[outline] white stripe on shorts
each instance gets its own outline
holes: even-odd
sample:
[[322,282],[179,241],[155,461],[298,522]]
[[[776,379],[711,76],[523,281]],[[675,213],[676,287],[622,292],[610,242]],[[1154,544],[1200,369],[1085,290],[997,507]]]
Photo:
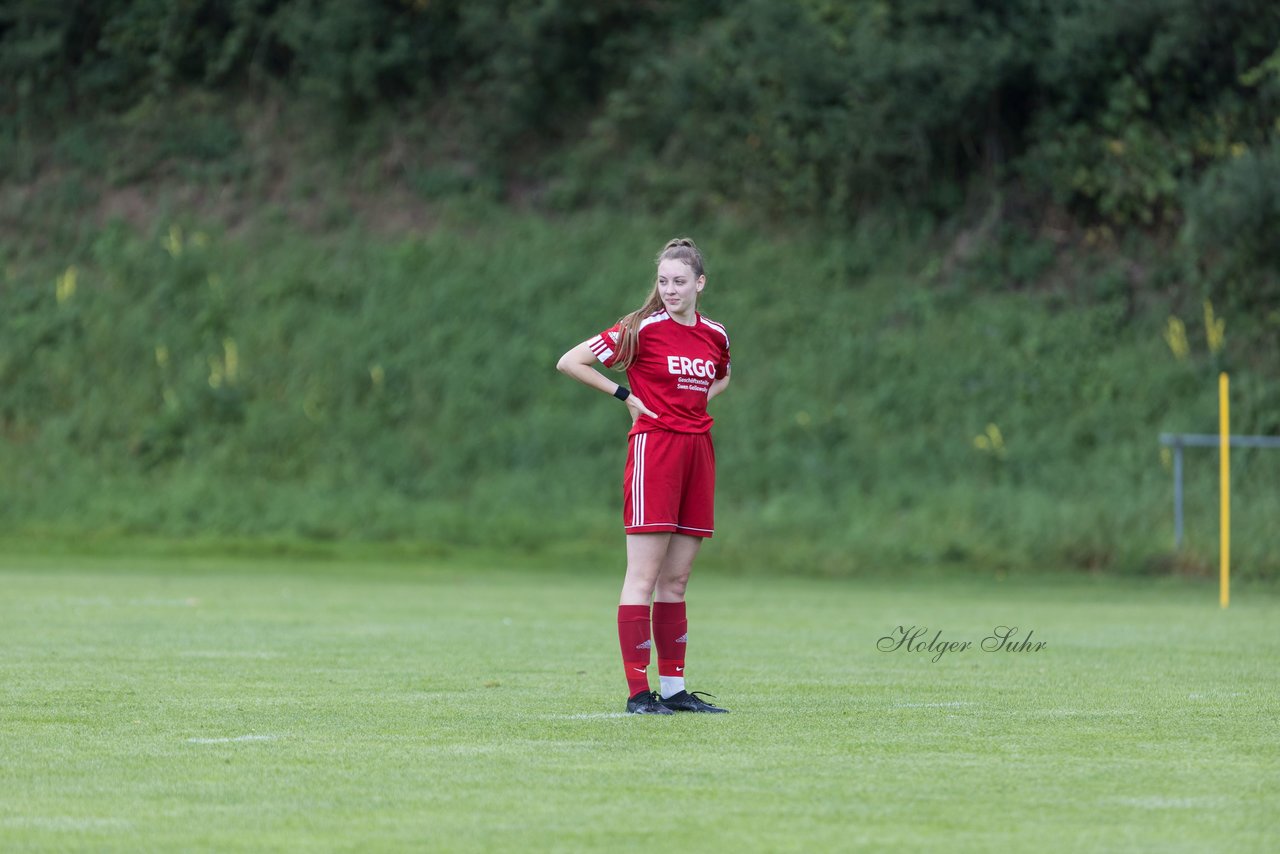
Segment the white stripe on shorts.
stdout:
[[632,526],[642,526],[644,516],[643,512],[644,492],[643,482],[644,478],[644,451],[648,433],[640,433],[635,437],[633,471],[632,494],[633,509]]

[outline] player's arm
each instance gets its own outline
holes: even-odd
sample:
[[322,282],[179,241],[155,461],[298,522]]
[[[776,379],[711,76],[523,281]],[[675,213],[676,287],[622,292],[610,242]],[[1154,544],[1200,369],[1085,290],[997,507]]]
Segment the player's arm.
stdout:
[[[613,396],[620,385],[600,373],[594,367],[598,361],[591,347],[592,339],[588,339],[565,353],[556,364],[557,370],[590,387]],[[647,407],[634,393],[625,398],[625,403],[631,414],[633,423],[642,414],[657,419],[659,416]]]
[[712,382],[708,390],[708,401],[709,401],[724,391],[729,386],[731,371],[731,365],[726,371],[725,376]]

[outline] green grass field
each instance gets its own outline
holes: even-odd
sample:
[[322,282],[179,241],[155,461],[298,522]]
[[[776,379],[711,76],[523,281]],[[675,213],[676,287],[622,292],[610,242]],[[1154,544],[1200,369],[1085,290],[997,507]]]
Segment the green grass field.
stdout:
[[[1076,577],[1008,580],[930,577],[841,581],[703,576],[691,585],[690,688],[712,691],[733,715],[627,718],[614,623],[617,568],[573,574],[504,566],[327,561],[41,557],[0,557],[0,721],[0,850],[618,850],[676,838],[708,850],[1028,850],[1273,851],[1280,847],[1280,729],[1276,724],[1280,645],[1276,593],[1242,588],[1226,613],[1207,584]],[[943,655],[877,650],[877,641],[903,624],[976,646]],[[1048,645],[1038,652],[982,652],[975,647],[998,625],[1014,625]]]

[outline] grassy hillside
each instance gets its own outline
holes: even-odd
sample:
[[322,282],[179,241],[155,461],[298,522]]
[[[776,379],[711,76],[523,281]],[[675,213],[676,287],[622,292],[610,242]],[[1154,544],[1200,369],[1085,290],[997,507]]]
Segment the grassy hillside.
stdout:
[[[1045,241],[987,236],[980,253],[963,249],[974,235],[955,226],[914,227],[872,217],[845,233],[791,233],[736,221],[588,213],[548,217],[471,203],[439,208],[434,226],[410,238],[355,224],[315,231],[269,215],[236,228],[183,219],[84,226],[74,243],[10,246],[0,303],[0,524],[10,538],[163,537],[324,543],[352,540],[433,549],[480,545],[565,556],[616,555],[626,419],[622,407],[555,374],[557,355],[639,304],[649,283],[654,252],[674,233],[692,234],[705,249],[710,277],[704,309],[731,330],[735,364],[733,387],[713,405],[720,465],[719,535],[707,555],[727,567],[846,574],[930,563],[1012,572],[1034,567],[1207,573],[1216,559],[1216,454],[1190,451],[1187,460],[1188,550],[1172,555],[1171,475],[1157,443],[1158,432],[1216,430],[1216,374],[1231,368],[1236,433],[1278,432],[1280,397],[1269,381],[1279,360],[1265,331],[1274,318],[1245,318],[1216,307],[1226,335],[1210,347],[1202,302],[1177,280],[1135,286],[1131,270],[1152,248],[1062,254]],[[1280,511],[1280,454],[1234,453],[1236,567],[1246,577],[1280,571],[1280,536],[1269,523]]]

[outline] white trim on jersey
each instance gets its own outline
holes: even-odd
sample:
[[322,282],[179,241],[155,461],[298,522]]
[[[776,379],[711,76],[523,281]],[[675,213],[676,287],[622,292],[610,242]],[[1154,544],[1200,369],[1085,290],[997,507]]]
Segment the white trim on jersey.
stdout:
[[590,348],[598,360],[602,363],[607,362],[613,355],[614,351],[607,345],[602,336],[598,336],[590,343]]
[[669,315],[666,310],[659,310],[649,317],[641,321],[637,331],[641,330],[652,323],[653,323],[669,319]]
[[724,326],[704,316],[699,315],[701,321],[720,332],[725,337],[725,346],[729,348],[729,337]]

